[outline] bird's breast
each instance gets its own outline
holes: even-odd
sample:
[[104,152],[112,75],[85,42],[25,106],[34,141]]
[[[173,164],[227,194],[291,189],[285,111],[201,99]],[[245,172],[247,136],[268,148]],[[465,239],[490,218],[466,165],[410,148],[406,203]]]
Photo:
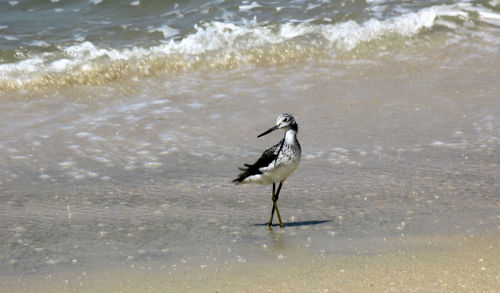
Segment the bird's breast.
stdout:
[[288,177],[296,170],[299,165],[301,157],[300,149],[295,149],[289,146],[284,146],[279,155],[277,159],[271,163],[268,167],[260,169],[263,173],[272,178],[273,182],[279,182],[283,181]]

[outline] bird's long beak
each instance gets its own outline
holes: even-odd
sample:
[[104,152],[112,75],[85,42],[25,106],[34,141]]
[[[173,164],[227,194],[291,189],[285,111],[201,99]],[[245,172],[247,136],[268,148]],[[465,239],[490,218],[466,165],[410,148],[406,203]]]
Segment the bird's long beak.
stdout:
[[259,135],[256,137],[260,137],[265,135],[269,133],[278,129],[280,128],[278,127],[280,126],[276,125]]

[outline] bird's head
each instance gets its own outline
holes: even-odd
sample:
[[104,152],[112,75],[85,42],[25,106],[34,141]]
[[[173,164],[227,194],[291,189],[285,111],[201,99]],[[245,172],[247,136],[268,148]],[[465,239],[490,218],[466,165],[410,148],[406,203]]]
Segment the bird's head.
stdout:
[[278,129],[284,129],[285,131],[289,129],[293,129],[297,130],[298,129],[297,124],[293,116],[287,113],[285,113],[278,116],[276,121],[276,125],[272,127],[263,133],[257,136],[259,137],[263,136],[269,133]]

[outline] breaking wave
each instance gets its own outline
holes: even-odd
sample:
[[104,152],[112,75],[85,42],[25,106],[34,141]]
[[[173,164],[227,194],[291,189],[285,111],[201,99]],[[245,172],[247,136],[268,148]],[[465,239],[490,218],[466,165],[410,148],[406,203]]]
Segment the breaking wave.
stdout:
[[392,44],[398,40],[406,40],[430,31],[437,27],[446,29],[457,34],[469,23],[500,27],[500,14],[487,8],[461,3],[462,4],[434,6],[382,20],[373,18],[361,24],[352,20],[334,24],[323,24],[312,21],[299,23],[293,22],[273,24],[260,24],[255,20],[239,25],[214,21],[195,26],[194,31],[182,38],[168,40],[160,44],[149,47],[112,48],[99,46],[89,41],[52,46],[45,43],[35,44],[39,47],[52,47],[45,52],[28,54],[26,58],[16,62],[0,64],[0,90],[36,89],[55,86],[60,87],[79,85],[98,85],[127,78],[151,76],[167,72],[183,72],[197,70],[225,70],[246,66],[283,64],[309,58],[331,58],[348,53],[374,41],[384,44]]

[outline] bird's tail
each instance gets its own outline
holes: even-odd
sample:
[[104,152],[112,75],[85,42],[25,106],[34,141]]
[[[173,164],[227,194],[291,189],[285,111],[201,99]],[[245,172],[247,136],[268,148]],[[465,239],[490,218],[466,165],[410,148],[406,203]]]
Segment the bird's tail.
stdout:
[[244,164],[245,167],[239,167],[238,169],[242,171],[242,173],[240,173],[236,179],[232,180],[233,183],[238,184],[243,183],[244,180],[248,177],[255,174],[253,168],[252,168],[253,166],[249,164]]

